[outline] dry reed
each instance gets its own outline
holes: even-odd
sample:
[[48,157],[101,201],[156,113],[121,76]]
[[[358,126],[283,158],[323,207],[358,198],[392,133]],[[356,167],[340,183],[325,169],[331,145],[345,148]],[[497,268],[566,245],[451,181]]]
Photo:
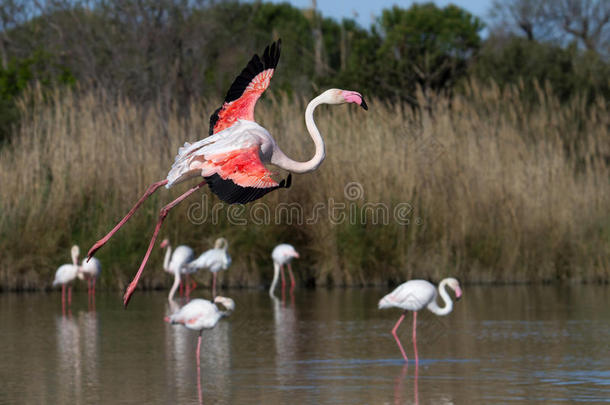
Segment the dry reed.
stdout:
[[[588,106],[578,98],[561,106],[549,89],[539,89],[537,105],[523,105],[518,86],[502,90],[470,83],[463,94],[450,100],[440,97],[432,100],[430,112],[422,115],[405,106],[373,100],[367,113],[351,106],[322,107],[315,117],[327,144],[327,159],[317,172],[295,176],[293,188],[271,193],[239,217],[249,220],[245,227],[226,219],[236,211],[223,205],[213,222],[211,207],[219,203],[207,190],[171,211],[161,233],[175,243],[187,243],[199,251],[209,248],[218,235],[228,237],[234,262],[223,281],[232,286],[259,286],[270,280],[270,251],[277,242],[293,242],[306,258],[295,264],[301,281],[310,284],[358,285],[401,281],[412,277],[437,278],[451,274],[471,282],[516,282],[565,280],[609,281],[610,239],[609,120],[604,100]],[[194,141],[207,134],[208,117],[216,103],[195,103],[187,114],[164,110],[159,105],[145,108],[123,99],[110,99],[103,91],[75,92],[58,91],[45,97],[36,89],[21,103],[22,123],[12,143],[0,150],[0,287],[14,289],[47,287],[58,264],[68,261],[70,244],[79,243],[83,251],[113,226],[151,182],[164,178],[179,146],[185,141]],[[187,189],[184,184],[158,192],[98,255],[104,265],[103,285],[122,288],[133,274],[145,250],[160,206]],[[306,160],[314,153],[302,117],[306,101],[301,98],[271,97],[258,105],[256,116],[292,158]],[[158,248],[146,270],[142,285],[153,288],[171,281],[160,269],[162,253]],[[209,217],[201,224],[191,218],[202,209],[193,203],[204,203]],[[272,213],[267,225],[252,210]],[[313,223],[297,224],[299,212]]]

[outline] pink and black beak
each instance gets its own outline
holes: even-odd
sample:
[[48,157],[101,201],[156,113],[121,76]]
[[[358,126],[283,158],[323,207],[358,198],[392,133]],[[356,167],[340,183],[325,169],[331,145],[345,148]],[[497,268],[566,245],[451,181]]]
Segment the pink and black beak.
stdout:
[[361,101],[360,105],[364,110],[368,110],[368,107],[363,97],[361,95]]

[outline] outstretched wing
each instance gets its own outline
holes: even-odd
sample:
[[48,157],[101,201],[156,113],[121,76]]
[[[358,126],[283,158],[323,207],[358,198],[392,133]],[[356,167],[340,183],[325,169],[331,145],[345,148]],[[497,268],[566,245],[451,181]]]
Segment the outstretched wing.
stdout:
[[233,83],[228,91],[222,106],[216,110],[210,118],[210,123],[209,136],[231,126],[239,119],[254,121],[254,108],[257,101],[269,85],[272,76],[279,60],[281,45],[281,39],[265,48],[261,59],[256,53]]
[[262,162],[259,155],[260,146],[260,131],[266,131],[256,123],[241,120],[226,130],[192,144],[186,144],[180,149],[172,168],[168,174],[168,188],[177,183],[194,176],[203,176],[212,191],[222,200],[228,203],[246,203],[257,199],[278,188],[286,188],[290,186],[290,176],[278,184],[272,177],[272,172],[267,169]]

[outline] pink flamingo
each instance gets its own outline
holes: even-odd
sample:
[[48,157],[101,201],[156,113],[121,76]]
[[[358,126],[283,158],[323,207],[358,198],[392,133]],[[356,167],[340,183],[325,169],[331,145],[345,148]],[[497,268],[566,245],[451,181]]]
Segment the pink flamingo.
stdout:
[[274,276],[269,291],[269,295],[273,297],[274,295],[274,290],[278,280],[278,276],[281,270],[282,290],[285,290],[284,264],[288,267],[291,280],[291,290],[292,292],[295,286],[295,282],[291,266],[291,261],[295,258],[300,258],[299,254],[291,244],[279,244],[272,251],[272,256],[274,267]]
[[[229,315],[235,308],[235,302],[230,298],[219,296],[215,298],[213,303],[204,299],[195,299],[184,306],[175,313],[165,318],[165,321],[174,324],[181,324],[189,329],[199,331],[198,341],[196,354],[197,358],[197,366],[199,369],[200,363],[200,353],[202,338],[202,333],[204,329],[213,329],[221,318]],[[225,310],[220,309],[218,304],[224,306]]]
[[[164,239],[160,244],[160,248],[165,248],[166,250],[163,266],[164,270],[169,273],[175,275],[175,281],[170,291],[169,298],[170,302],[173,298],[176,290],[180,285],[180,293],[182,293],[182,276],[185,272],[186,265],[194,259],[194,253],[193,249],[186,245],[180,245],[173,251],[168,239]],[[187,298],[190,294],[189,286],[187,281],[186,292]]]
[[210,249],[201,254],[198,258],[189,263],[186,267],[187,274],[193,273],[202,268],[207,268],[213,274],[212,291],[212,296],[216,297],[216,287],[217,273],[221,270],[227,270],[231,263],[231,256],[227,253],[228,245],[228,241],[223,237],[216,239],[215,244],[213,249]]
[[72,264],[62,264],[57,270],[54,277],[53,286],[62,285],[62,311],[65,311],[65,304],[66,286],[68,286],[68,306],[71,306],[72,289],[71,284],[77,277],[79,272],[78,259],[80,251],[78,246],[74,245],[71,249]]
[[100,261],[95,258],[89,259],[91,260],[83,259],[78,276],[79,279],[83,280],[87,280],[88,288],[88,297],[95,297],[95,293],[96,279],[100,276],[101,272],[101,265]]
[[404,283],[399,286],[389,294],[383,297],[379,302],[378,307],[381,309],[396,307],[405,310],[391,331],[397,343],[405,361],[408,362],[407,356],[396,333],[396,331],[406,315],[406,311],[413,311],[413,341],[416,363],[418,362],[418,357],[416,339],[416,328],[417,312],[425,307],[435,314],[441,316],[449,314],[453,308],[453,303],[446,290],[446,286],[450,287],[455,293],[457,299],[461,298],[462,292],[458,280],[454,278],[445,278],[439,283],[438,291],[445,304],[442,308],[436,304],[437,290],[435,286],[429,282],[424,280],[411,280]]
[[135,212],[144,201],[161,186],[168,188],[190,178],[201,176],[205,179],[162,208],[147,251],[135,276],[124,294],[124,306],[128,304],[152,250],[163,221],[171,209],[206,184],[222,200],[228,203],[246,203],[260,198],[272,190],[290,187],[291,175],[279,183],[271,177],[273,173],[263,164],[269,163],[294,173],[304,173],[316,170],[325,158],[325,149],[323,139],[313,120],[313,112],[320,104],[332,104],[355,103],[366,109],[368,108],[361,94],[354,91],[331,89],[324,92],[312,100],[308,105],[305,112],[306,125],[315,146],[315,155],[306,162],[294,161],[283,153],[269,132],[254,121],[254,108],[257,100],[268,87],[280,57],[280,40],[265,48],[262,58],[255,55],[232,84],[221,107],[215,111],[210,120],[210,136],[191,144],[187,142],[180,149],[166,179],[153,183],[126,216],[105,236],[93,245],[87,255],[91,258]]

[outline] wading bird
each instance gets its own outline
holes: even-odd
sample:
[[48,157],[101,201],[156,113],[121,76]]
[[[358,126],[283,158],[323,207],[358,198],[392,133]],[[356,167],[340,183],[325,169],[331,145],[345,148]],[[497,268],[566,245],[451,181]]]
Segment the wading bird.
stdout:
[[[221,318],[229,315],[235,308],[234,301],[230,298],[218,296],[212,302],[202,299],[195,299],[188,303],[175,313],[164,319],[172,324],[181,324],[189,329],[199,331],[199,334],[196,354],[197,358],[197,363],[198,369],[200,364],[200,351],[202,339],[202,333],[204,329],[213,329]],[[225,309],[218,308],[220,303]]]
[[101,272],[101,263],[96,258],[92,258],[88,261],[85,257],[83,260],[78,273],[78,278],[82,280],[86,280],[88,287],[88,296],[93,297],[95,296],[95,292],[96,280],[100,276]]
[[396,333],[396,331],[406,315],[406,311],[413,311],[413,341],[416,363],[418,359],[416,340],[416,328],[417,312],[425,307],[435,314],[440,316],[449,314],[453,308],[453,303],[446,290],[446,286],[450,287],[455,293],[457,299],[461,298],[462,292],[458,280],[454,278],[446,278],[441,281],[438,288],[438,291],[446,306],[440,308],[436,302],[437,294],[437,290],[435,286],[429,282],[424,280],[411,280],[402,284],[389,294],[383,297],[379,302],[378,307],[382,309],[395,307],[405,310],[395,325],[391,332],[397,343],[405,361],[409,361]]
[[279,244],[273,249],[272,254],[274,269],[274,276],[269,291],[269,295],[273,297],[274,293],[274,290],[278,280],[278,276],[281,271],[282,291],[285,287],[284,264],[288,267],[291,280],[291,292],[295,286],[295,282],[291,266],[291,261],[295,258],[299,258],[299,254],[291,244]]
[[217,273],[221,270],[227,270],[231,263],[231,257],[227,254],[228,242],[225,238],[218,238],[215,242],[214,248],[210,249],[203,253],[196,259],[188,264],[186,267],[187,274],[194,272],[202,268],[206,268],[213,274],[212,291],[213,298],[216,296],[216,287]]
[[316,170],[325,158],[325,149],[322,137],[313,120],[313,112],[320,104],[335,104],[354,103],[368,109],[362,95],[354,91],[331,89],[324,92],[310,101],[305,112],[306,125],[315,146],[314,156],[306,162],[294,161],[284,154],[268,131],[254,121],[254,109],[256,102],[268,86],[279,60],[281,44],[279,40],[264,49],[262,58],[255,54],[235,80],[228,91],[222,106],[215,111],[210,120],[209,136],[192,144],[187,142],[180,148],[166,179],[153,183],[126,216],[88,251],[88,257],[93,256],[134,213],[143,202],[162,185],[168,188],[190,178],[202,176],[204,180],[162,208],[147,251],[135,276],[124,294],[124,305],[127,305],[149,257],[164,219],[172,208],[205,185],[222,200],[228,203],[246,203],[260,198],[272,190],[290,187],[291,175],[278,183],[272,177],[272,173],[263,163],[269,163],[293,173],[304,173]]
[[64,264],[59,267],[56,272],[52,286],[62,285],[62,309],[65,309],[65,296],[66,286],[68,286],[68,305],[71,305],[72,288],[70,284],[77,276],[79,272],[78,259],[80,252],[78,245],[74,245],[71,249],[72,264]]
[[[185,245],[180,245],[173,251],[168,239],[164,239],[160,245],[161,249],[165,248],[166,250],[163,265],[164,270],[169,273],[175,275],[175,281],[171,289],[168,297],[171,302],[177,288],[182,285],[182,276],[185,272],[186,265],[194,259],[194,253],[193,249]],[[190,294],[189,283],[187,279],[186,288],[186,292],[187,298]]]

